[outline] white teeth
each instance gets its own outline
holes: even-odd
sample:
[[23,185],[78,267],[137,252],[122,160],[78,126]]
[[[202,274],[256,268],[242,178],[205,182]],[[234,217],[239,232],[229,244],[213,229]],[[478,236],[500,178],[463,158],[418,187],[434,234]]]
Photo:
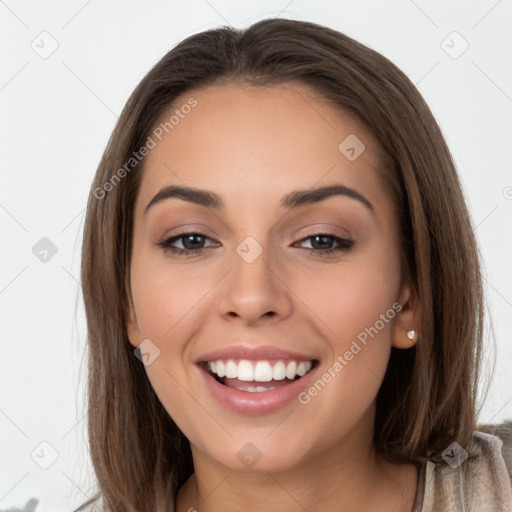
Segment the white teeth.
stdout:
[[310,361],[306,361],[308,362],[302,362],[298,365],[297,370],[297,374],[300,376],[302,376],[306,374],[310,370],[312,366],[312,362]]
[[284,380],[286,376],[286,368],[284,362],[280,361],[279,360],[274,366],[272,370],[272,376],[273,380]]
[[237,376],[232,378],[237,378],[243,381],[255,381],[254,374],[254,369],[250,361],[242,360],[238,365]]
[[238,367],[236,363],[232,360],[229,360],[226,365],[225,368],[225,376],[228,378],[236,378],[238,373]]
[[297,367],[297,363],[294,361],[288,363],[286,371],[286,377],[289,379],[294,379],[296,374]]
[[249,387],[244,391],[253,392],[266,392],[275,389],[274,387],[269,388],[258,386],[254,387]]
[[216,371],[215,373],[220,377],[224,377],[225,375],[225,366],[223,362],[223,361],[217,361],[216,364]]
[[[297,376],[301,377],[310,371],[313,365],[313,361],[303,361],[299,363],[295,361],[291,361],[287,363],[283,361],[277,361],[273,365],[264,360],[260,361],[256,361],[242,360],[238,363],[231,359],[226,362],[222,360],[212,361],[208,362],[208,369],[219,377],[233,378],[237,378],[242,381],[269,382],[273,380],[283,380],[286,378],[293,381]],[[257,387],[248,389],[248,391],[263,391],[263,388]],[[269,388],[264,388],[266,392]]]
[[274,387],[256,386],[245,385],[244,387],[241,387],[237,388],[241,391],[254,392],[260,393],[258,392],[265,392],[270,391],[277,388]]
[[271,366],[268,362],[264,361],[259,361],[256,365],[254,371],[254,380],[260,382],[270,382],[273,377],[273,371]]

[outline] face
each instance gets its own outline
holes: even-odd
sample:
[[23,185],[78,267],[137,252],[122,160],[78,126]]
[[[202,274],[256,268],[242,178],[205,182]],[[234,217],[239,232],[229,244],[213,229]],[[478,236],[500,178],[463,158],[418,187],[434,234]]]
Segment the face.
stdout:
[[[195,459],[233,469],[283,471],[334,453],[350,458],[372,438],[376,396],[386,370],[392,344],[403,349],[411,345],[405,333],[413,327],[412,291],[407,281],[401,288],[398,223],[389,192],[379,175],[378,144],[360,124],[327,104],[305,86],[287,84],[264,89],[232,84],[185,93],[161,122],[168,121],[175,109],[194,99],[197,103],[166,131],[161,128],[147,157],[136,205],[130,280],[133,304],[127,318],[127,330],[131,345],[145,344],[147,376],[164,407],[190,441]],[[195,193],[173,190],[170,186],[194,189]]]

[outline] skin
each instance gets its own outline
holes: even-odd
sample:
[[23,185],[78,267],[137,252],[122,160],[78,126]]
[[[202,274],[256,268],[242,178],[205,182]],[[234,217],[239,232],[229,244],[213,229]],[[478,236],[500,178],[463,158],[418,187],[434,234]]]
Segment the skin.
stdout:
[[[358,121],[327,104],[304,85],[289,84],[265,88],[229,83],[187,93],[175,103],[180,106],[193,96],[199,103],[149,152],[136,205],[131,272],[132,301],[126,324],[130,343],[135,347],[149,337],[161,352],[151,365],[145,367],[149,379],[164,407],[191,442],[195,472],[178,493],[177,510],[221,511],[262,510],[411,511],[417,488],[418,472],[416,466],[391,464],[375,453],[372,443],[376,396],[385,373],[392,345],[404,349],[415,344],[405,334],[419,325],[418,301],[408,280],[401,286],[397,215],[388,190],[379,175],[379,145]],[[398,300],[403,309],[305,406],[295,400],[279,411],[254,417],[229,411],[211,397],[194,362],[204,353],[245,341],[251,345],[274,345],[314,356],[320,361],[319,376],[332,365],[337,356],[345,353],[359,333],[371,326]],[[280,207],[279,200],[293,190],[324,186],[339,182],[363,194],[374,206],[374,214],[358,200],[339,195],[289,211]],[[222,196],[226,206],[218,211],[175,198],[164,200],[143,213],[146,206],[163,185],[185,185],[213,191]],[[157,243],[182,232],[186,228],[206,235],[198,254],[181,256],[166,253]],[[352,250],[321,256],[307,250],[337,247],[335,239],[320,247],[309,237],[320,232],[354,240]],[[349,161],[337,148],[349,134],[356,134],[367,148],[355,161]],[[263,253],[250,265],[237,254],[236,247],[249,235],[261,245]],[[261,452],[261,459],[251,468],[244,467],[236,453],[249,441]],[[173,246],[183,248],[186,240],[178,239]]]

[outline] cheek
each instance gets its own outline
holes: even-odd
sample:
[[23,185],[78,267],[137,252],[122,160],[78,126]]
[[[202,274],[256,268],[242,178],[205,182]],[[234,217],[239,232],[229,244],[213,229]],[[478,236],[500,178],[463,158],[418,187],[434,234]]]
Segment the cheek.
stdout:
[[[210,404],[204,402],[201,395],[191,383],[191,367],[188,355],[188,344],[202,324],[200,320],[212,306],[208,294],[219,279],[193,270],[193,264],[181,269],[177,266],[153,262],[144,266],[133,266],[132,281],[132,292],[141,339],[149,338],[156,344],[160,352],[158,356],[145,370],[152,387],[167,412],[180,429],[192,439],[201,440],[204,436],[203,429],[217,437],[225,435],[225,431],[213,420],[214,416],[210,410]],[[207,451],[209,443],[204,441],[203,449]]]
[[137,315],[137,321],[141,336],[152,339],[159,340],[163,343],[170,339],[179,339],[174,334],[190,321],[201,309],[206,301],[208,293],[214,286],[216,281],[215,276],[203,271],[193,265],[173,266],[166,262],[155,262],[154,256],[152,264],[149,255],[145,260],[143,255],[140,259],[149,263],[137,265],[135,258],[133,268],[131,285],[134,304]]
[[[337,353],[343,351],[348,343],[377,324],[380,338],[391,338],[391,321],[397,313],[391,308],[397,299],[400,278],[399,270],[392,261],[369,257],[348,266],[333,265],[322,272],[315,272],[315,279],[300,279],[294,288],[301,299],[315,314],[323,327],[323,332]],[[383,321],[381,315],[385,316]]]
[[310,289],[310,301],[317,295],[315,308],[321,321],[316,324],[322,328],[322,333],[329,356],[323,364],[315,382],[299,398],[300,403],[304,405],[304,414],[318,418],[319,424],[310,426],[312,430],[318,428],[318,437],[326,436],[324,429],[325,425],[338,424],[338,431],[327,435],[323,442],[328,443],[337,441],[337,436],[346,434],[353,429],[370,408],[376,397],[387,369],[391,348],[391,335],[398,305],[395,301],[395,296],[388,284],[377,270],[366,267],[334,280],[325,276]]
[[[190,365],[189,342],[204,323],[204,318],[212,312],[211,293],[225,272],[206,272],[197,265],[172,265],[168,262],[162,262],[150,254],[144,255],[142,251],[138,255],[134,255],[132,266],[131,287],[141,341],[149,338],[158,348],[159,354],[152,364],[144,367],[152,386],[163,405],[180,428],[190,431],[193,425],[200,420],[204,422],[205,411],[200,407],[196,410],[191,395],[199,395],[190,385],[191,373],[195,369]],[[186,424],[179,423],[182,418]]]
[[[331,397],[333,402],[347,405],[357,410],[363,411],[375,397],[382,381],[388,364],[392,341],[392,332],[397,312],[400,308],[397,300],[400,278],[399,267],[393,257],[383,258],[377,251],[368,252],[366,257],[349,266],[333,265],[325,272],[316,274],[316,280],[306,280],[296,292],[315,314],[318,320],[316,324],[321,330],[329,356],[319,377],[322,381],[312,393],[314,396],[321,389],[324,395],[322,382],[326,383],[324,399]],[[305,401],[312,397],[306,396]]]

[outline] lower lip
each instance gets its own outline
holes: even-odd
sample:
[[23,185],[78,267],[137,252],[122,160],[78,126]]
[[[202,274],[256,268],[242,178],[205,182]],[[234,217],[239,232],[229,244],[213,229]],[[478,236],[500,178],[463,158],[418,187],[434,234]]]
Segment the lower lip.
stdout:
[[269,391],[261,392],[251,392],[238,390],[219,383],[210,374],[200,367],[198,369],[202,375],[206,385],[210,392],[218,402],[226,408],[236,413],[252,415],[262,415],[276,411],[284,407],[297,398],[299,394],[307,388],[318,366],[312,369],[304,376],[284,386]]

